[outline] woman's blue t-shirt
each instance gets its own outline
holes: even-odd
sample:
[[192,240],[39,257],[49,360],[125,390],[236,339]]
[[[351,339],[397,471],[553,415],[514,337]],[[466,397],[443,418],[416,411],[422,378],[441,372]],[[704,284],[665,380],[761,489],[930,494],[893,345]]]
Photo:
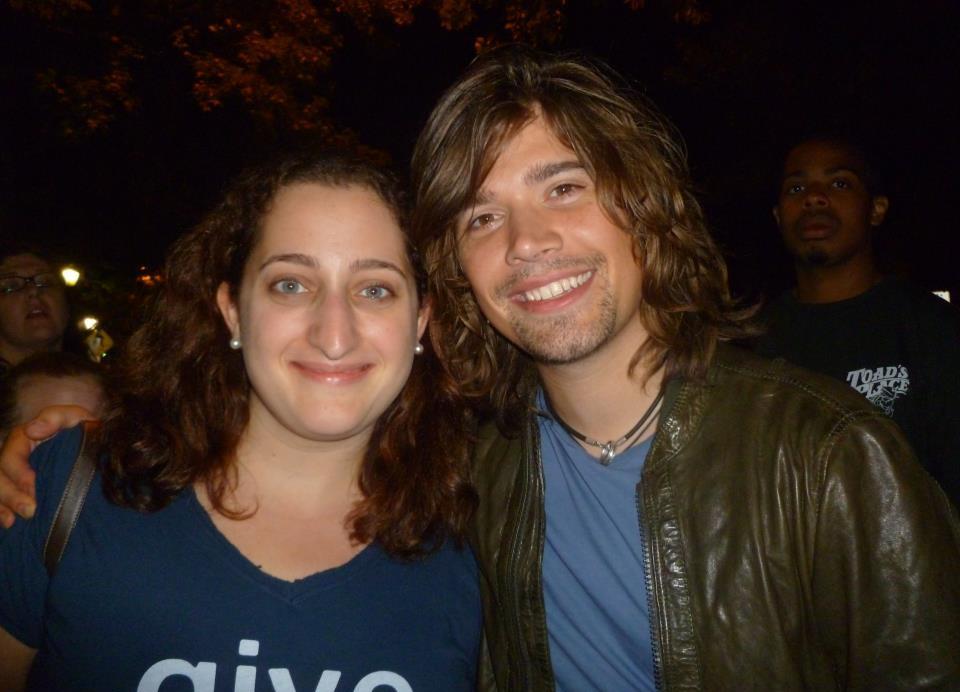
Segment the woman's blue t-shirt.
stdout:
[[476,566],[470,552],[447,546],[425,559],[409,562],[393,559],[374,543],[344,565],[290,583],[273,577],[251,564],[214,526],[192,491],[185,491],[161,512],[142,513],[113,505],[104,498],[97,476],[54,579],[49,579],[42,562],[42,547],[80,441],[79,430],[70,431],[39,447],[31,459],[37,471],[38,516],[0,533],[0,626],[28,646],[39,649],[28,686],[35,690],[97,690],[229,692],[373,692],[474,689],[481,622]]

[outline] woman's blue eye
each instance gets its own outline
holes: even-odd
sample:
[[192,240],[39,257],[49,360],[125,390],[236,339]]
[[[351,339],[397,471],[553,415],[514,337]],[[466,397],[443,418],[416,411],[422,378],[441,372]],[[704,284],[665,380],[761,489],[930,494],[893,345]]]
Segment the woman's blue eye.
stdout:
[[274,284],[274,289],[280,293],[285,294],[295,294],[305,292],[306,288],[297,280],[293,279],[283,279]]
[[387,288],[383,286],[370,286],[362,289],[361,293],[364,297],[376,300],[381,300],[391,296],[391,291]]

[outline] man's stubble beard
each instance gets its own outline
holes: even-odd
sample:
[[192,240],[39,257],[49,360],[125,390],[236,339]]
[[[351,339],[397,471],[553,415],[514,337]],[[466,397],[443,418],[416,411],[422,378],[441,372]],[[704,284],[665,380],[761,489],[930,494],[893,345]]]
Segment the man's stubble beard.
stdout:
[[805,267],[812,268],[818,268],[830,266],[833,262],[831,256],[824,250],[817,248],[811,248],[796,255],[796,259],[798,263]]
[[831,252],[821,247],[813,246],[802,250],[794,255],[796,263],[800,266],[809,269],[817,269],[843,266],[852,261],[856,257],[857,252],[848,248],[841,248],[839,251]]
[[516,337],[516,345],[528,354],[537,364],[560,365],[572,363],[587,357],[609,341],[616,329],[617,312],[613,298],[609,291],[604,291],[595,309],[596,315],[589,316],[590,324],[580,324],[579,315],[575,314],[540,321],[524,320],[515,315],[511,315],[510,322]]

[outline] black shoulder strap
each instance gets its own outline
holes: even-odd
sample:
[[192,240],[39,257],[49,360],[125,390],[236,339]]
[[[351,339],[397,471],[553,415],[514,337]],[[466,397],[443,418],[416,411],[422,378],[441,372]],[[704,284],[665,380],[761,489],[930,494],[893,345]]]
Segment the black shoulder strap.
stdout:
[[69,476],[44,545],[44,564],[49,576],[52,577],[64,552],[71,533],[79,517],[96,470],[96,465],[93,457],[96,446],[91,438],[95,437],[95,424],[86,421],[83,425],[83,435],[78,454]]

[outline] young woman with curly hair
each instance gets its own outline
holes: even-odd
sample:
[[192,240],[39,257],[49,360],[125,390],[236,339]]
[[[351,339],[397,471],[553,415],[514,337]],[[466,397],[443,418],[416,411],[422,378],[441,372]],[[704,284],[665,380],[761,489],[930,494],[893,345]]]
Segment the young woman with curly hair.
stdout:
[[472,690],[479,642],[480,610],[475,564],[458,539],[477,502],[465,478],[466,423],[453,397],[432,387],[438,365],[422,344],[430,308],[422,299],[423,276],[403,230],[404,214],[392,179],[375,168],[343,156],[299,156],[247,172],[236,181],[214,212],[175,245],[167,260],[162,290],[127,350],[119,374],[119,393],[99,432],[99,471],[54,577],[43,568],[43,545],[81,438],[78,429],[60,435],[34,452],[38,486],[36,519],[0,532],[0,664],[3,689],[199,690]]

